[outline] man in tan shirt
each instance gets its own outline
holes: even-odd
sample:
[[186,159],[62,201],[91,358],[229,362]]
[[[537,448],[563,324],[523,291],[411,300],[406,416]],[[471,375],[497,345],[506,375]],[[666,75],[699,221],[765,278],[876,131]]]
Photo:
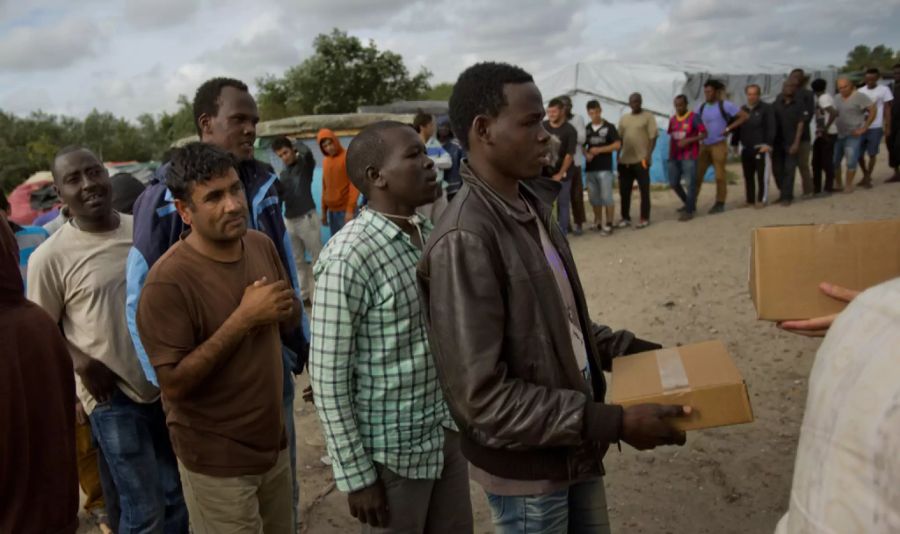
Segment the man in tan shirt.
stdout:
[[60,150],[51,168],[60,199],[67,205],[71,219],[34,252],[30,259],[27,288],[28,298],[43,307],[55,322],[61,323],[76,375],[76,393],[90,419],[93,433],[106,460],[119,495],[121,512],[120,532],[187,532],[187,515],[157,389],[145,378],[131,342],[125,319],[125,265],[132,243],[132,217],[113,211],[111,182],[104,166],[93,153],[78,146]]
[[622,140],[622,146],[618,154],[618,161],[622,219],[616,227],[623,228],[631,225],[630,209],[632,188],[636,180],[641,194],[640,221],[636,228],[644,228],[649,224],[651,205],[649,183],[650,185],[649,171],[658,133],[656,122],[652,114],[642,109],[642,96],[638,93],[633,93],[629,98],[630,113],[622,116],[617,129]]

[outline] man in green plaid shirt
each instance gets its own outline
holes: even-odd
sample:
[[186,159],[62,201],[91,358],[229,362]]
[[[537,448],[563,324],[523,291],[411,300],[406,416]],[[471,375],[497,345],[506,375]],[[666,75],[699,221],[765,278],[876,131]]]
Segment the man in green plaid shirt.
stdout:
[[433,532],[462,533],[473,531],[467,465],[459,451],[457,434],[444,400],[428,344],[427,332],[416,284],[416,264],[433,225],[415,212],[417,207],[434,201],[441,191],[432,162],[416,132],[408,125],[387,121],[368,126],[353,141],[348,149],[347,166],[352,183],[369,198],[368,208],[333,237],[322,252],[314,269],[316,284],[311,326],[310,371],[318,416],[322,424],[338,490],[348,493],[349,512],[363,523],[363,532]]

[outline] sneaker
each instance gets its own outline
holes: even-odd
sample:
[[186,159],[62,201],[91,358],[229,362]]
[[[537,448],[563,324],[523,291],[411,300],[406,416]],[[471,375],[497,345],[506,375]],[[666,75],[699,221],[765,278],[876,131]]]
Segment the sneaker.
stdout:
[[792,199],[788,199],[784,198],[786,199],[780,199],[779,202],[782,206],[787,207],[792,205]]
[[647,227],[650,223],[650,221],[648,220],[644,220],[642,219],[636,227],[637,229],[641,229]]
[[708,213],[711,214],[716,214],[723,213],[725,209],[724,207],[724,203],[722,203],[716,202],[709,211]]
[[685,213],[682,213],[678,220],[681,222],[684,222],[689,221],[693,219],[693,214],[688,212],[683,212]]
[[631,225],[631,221],[627,219],[622,219],[617,223],[615,227],[618,228],[626,228],[630,226]]
[[583,234],[583,230],[581,225],[575,225],[573,229],[573,234],[576,236],[580,236]]
[[612,226],[608,225],[607,226],[603,226],[599,231],[601,236],[609,236],[611,235],[613,230]]

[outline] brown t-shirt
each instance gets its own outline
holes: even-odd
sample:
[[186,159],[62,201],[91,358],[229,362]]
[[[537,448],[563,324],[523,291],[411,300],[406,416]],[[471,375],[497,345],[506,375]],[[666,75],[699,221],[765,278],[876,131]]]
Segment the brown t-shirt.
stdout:
[[[167,385],[160,375],[162,398],[172,443],[177,456],[189,471],[213,476],[230,477],[265,473],[275,464],[278,454],[286,445],[282,413],[283,370],[282,349],[278,324],[253,329],[206,381],[183,399],[173,400],[167,397]],[[239,305],[246,287],[264,276],[270,281],[288,280],[273,243],[265,234],[250,230],[243,239],[243,255],[239,261],[228,263],[216,261],[201,254],[182,239],[168,250],[150,270],[140,298],[137,315],[138,330],[150,360],[155,368],[176,364],[212,336]]]

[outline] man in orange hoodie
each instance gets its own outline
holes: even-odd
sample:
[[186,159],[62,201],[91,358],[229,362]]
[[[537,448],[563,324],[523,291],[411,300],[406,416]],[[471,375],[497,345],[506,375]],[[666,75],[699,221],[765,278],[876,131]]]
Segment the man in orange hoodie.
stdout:
[[338,232],[354,215],[359,193],[357,189],[350,182],[346,167],[346,153],[340,141],[331,130],[322,128],[318,133],[317,141],[320,148],[325,157],[323,163],[322,201],[321,200],[322,224],[328,224],[332,235]]

